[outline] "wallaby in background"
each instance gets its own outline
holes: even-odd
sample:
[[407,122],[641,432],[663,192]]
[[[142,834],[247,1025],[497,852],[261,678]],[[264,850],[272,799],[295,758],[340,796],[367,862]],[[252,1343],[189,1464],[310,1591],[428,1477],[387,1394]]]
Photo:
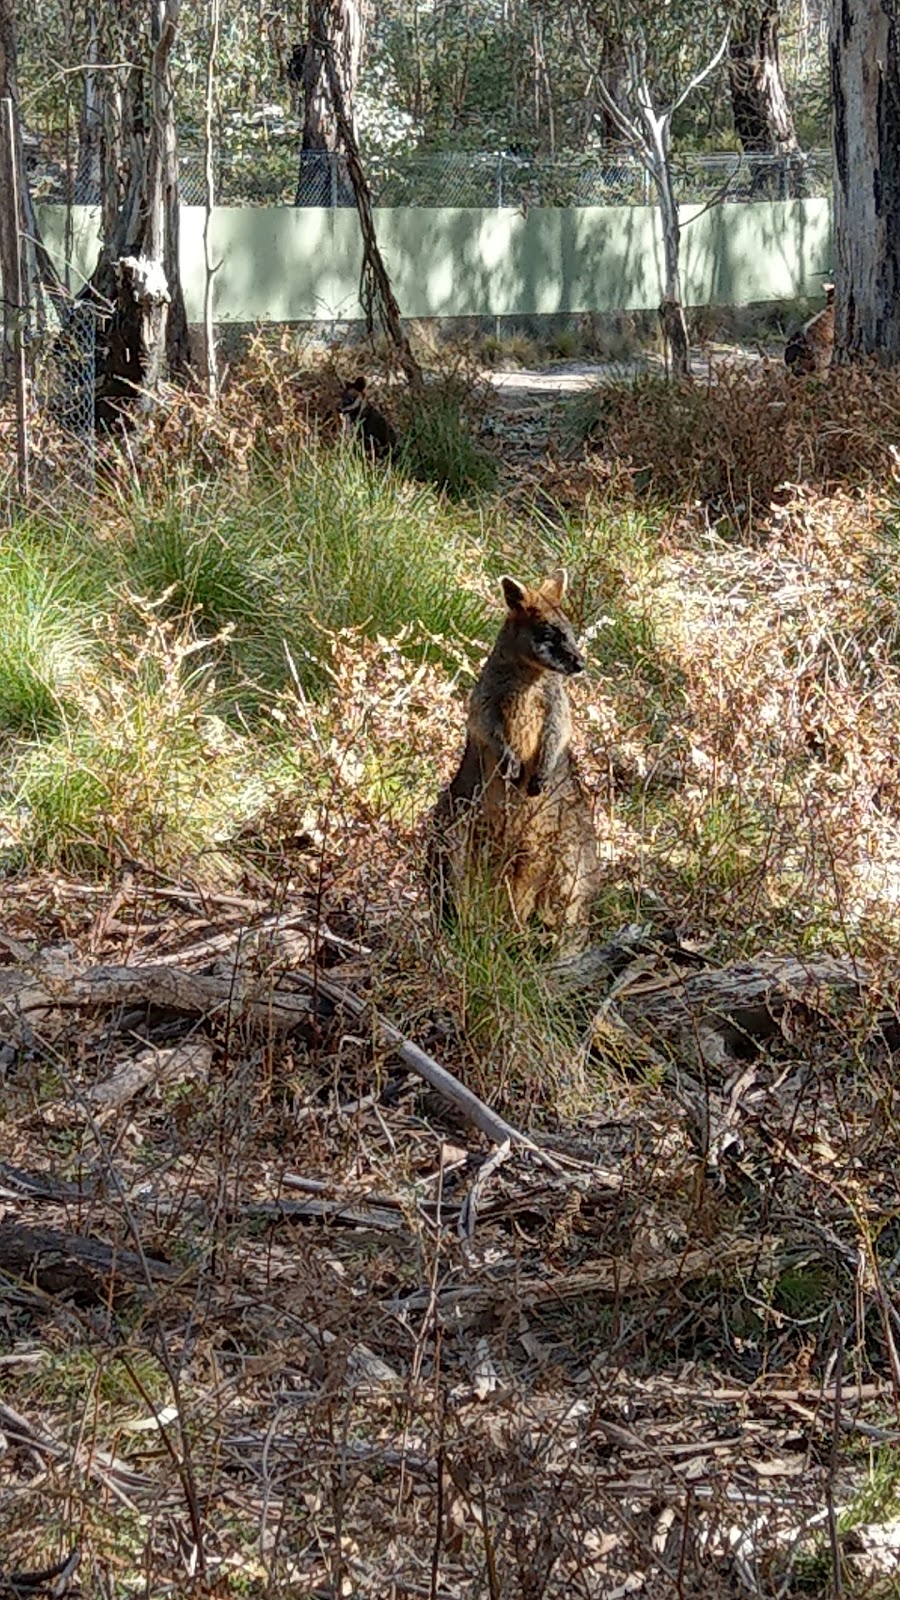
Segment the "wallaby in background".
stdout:
[[522,924],[535,917],[552,929],[574,928],[584,923],[599,881],[599,854],[589,800],[580,782],[570,753],[571,717],[565,679],[585,670],[572,627],[561,608],[568,576],[561,568],[535,589],[507,576],[500,580],[508,614],[470,698],[465,750],[457,773],[439,798],[433,819],[431,862],[433,885],[442,915],[448,913],[470,866],[480,865],[505,889],[516,921]]
[[794,375],[807,375],[826,370],[830,366],[834,343],[835,322],[834,285],[825,283],[826,307],[812,317],[788,339],[784,354],[785,362]]
[[339,405],[339,413],[346,428],[355,429],[363,444],[366,453],[376,460],[391,459],[397,448],[397,435],[393,427],[380,411],[365,399],[366,379],[360,375],[343,389]]

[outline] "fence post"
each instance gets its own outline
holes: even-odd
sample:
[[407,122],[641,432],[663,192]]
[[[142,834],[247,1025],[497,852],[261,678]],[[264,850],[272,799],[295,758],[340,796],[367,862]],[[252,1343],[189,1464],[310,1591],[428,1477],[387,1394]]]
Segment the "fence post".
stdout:
[[12,321],[12,341],[16,420],[17,489],[20,501],[26,502],[29,491],[29,450],[24,337],[25,301],[22,270],[20,197],[16,139],[15,109],[12,97],[4,97],[0,105],[0,230],[11,243],[5,258],[13,281],[2,286],[8,313]]

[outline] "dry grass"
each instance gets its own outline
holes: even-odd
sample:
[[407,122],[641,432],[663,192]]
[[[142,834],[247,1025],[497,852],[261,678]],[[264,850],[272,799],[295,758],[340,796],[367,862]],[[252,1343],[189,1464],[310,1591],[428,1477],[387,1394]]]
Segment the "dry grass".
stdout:
[[[6,1452],[0,1457],[1,1582],[80,1550],[83,1595],[562,1597],[831,1595],[839,1545],[845,1595],[885,1594],[852,1547],[896,1515],[898,1139],[895,928],[900,869],[897,493],[887,469],[897,392],[892,378],[789,387],[771,374],[698,392],[629,389],[605,413],[604,451],[651,474],[659,508],[589,461],[531,463],[528,480],[558,512],[520,519],[498,504],[433,509],[456,533],[465,627],[428,643],[428,628],[322,627],[314,695],[297,673],[242,701],[228,675],[243,658],[213,651],[217,681],[191,679],[191,611],[158,627],[139,696],[88,678],[109,662],[102,633],[88,639],[82,679],[34,671],[19,694],[16,759],[58,746],[83,698],[94,742],[90,773],[120,773],[133,816],[143,760],[166,745],[163,701],[202,767],[213,692],[223,731],[217,759],[257,798],[222,839],[214,773],[180,825],[184,788],[155,763],[150,831],[49,870],[23,858],[2,886],[3,1097],[0,1242],[27,1224],[139,1252],[137,1266],[61,1277],[59,1243],[35,1252],[7,1283],[0,1336]],[[461,692],[485,643],[485,603],[497,568],[534,572],[566,560],[593,667],[576,692],[579,761],[593,791],[607,869],[597,940],[638,921],[653,937],[591,1005],[561,1002],[547,952],[495,925],[475,906],[451,938],[436,932],[422,886],[424,819],[462,741]],[[619,1004],[678,986],[680,967],[652,953],[654,939],[696,964],[823,949],[867,964],[867,988],[831,1010],[797,994],[767,1042],[737,1061],[647,1050],[619,1024]],[[250,483],[245,517],[260,516],[254,461],[268,404],[259,367],[233,379],[245,413],[191,421],[191,518],[229,481]],[[520,1149],[486,1169],[487,1147],[384,1044],[385,1016],[558,1158],[556,1171]],[[224,981],[226,998],[202,1011],[146,998],[114,1005],[70,986],[82,968],[159,963]],[[303,971],[343,985],[367,1004],[362,1016],[325,1002],[285,1034],[277,1004],[310,993]],[[279,459],[312,460],[306,415],[273,406]],[[150,1051],[148,1082],[116,1106],[95,1091]],[[717,532],[694,502],[728,493],[747,509]],[[411,516],[408,484],[372,481],[372,502]],[[22,970],[53,999],[36,1012],[13,998]],[[126,659],[153,632],[131,598]],[[157,525],[153,464],[143,477],[145,535]],[[154,823],[184,845],[154,862]],[[124,541],[130,513],[120,495],[111,504]],[[234,577],[203,593],[235,597]]]
[[881,370],[838,369],[826,375],[797,380],[778,364],[767,364],[752,376],[726,364],[714,369],[710,383],[681,385],[652,376],[598,390],[597,413],[591,421],[591,435],[602,457],[628,466],[640,495],[687,507],[696,502],[735,519],[743,526],[764,521],[771,503],[787,485],[806,484],[828,493],[837,487],[858,487],[883,481],[891,465],[891,448],[900,444],[900,373]]

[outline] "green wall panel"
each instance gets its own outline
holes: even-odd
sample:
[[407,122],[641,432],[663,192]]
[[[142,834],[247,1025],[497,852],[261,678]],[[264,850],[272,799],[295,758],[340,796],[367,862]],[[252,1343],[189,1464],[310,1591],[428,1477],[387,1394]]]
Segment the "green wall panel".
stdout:
[[[408,317],[503,316],[656,308],[662,297],[662,243],[657,209],[642,206],[528,210],[456,208],[383,209],[376,213],[377,232],[402,313]],[[361,247],[354,209],[216,208],[211,231],[211,257],[216,266],[213,302],[216,321],[328,321],[358,318]],[[818,200],[682,208],[683,297],[688,305],[749,303],[815,293],[832,264],[830,202]],[[189,321],[201,321],[203,300],[202,207],[183,207],[181,214],[182,275]],[[94,208],[74,208],[70,277],[74,288],[91,272],[98,248],[99,212]],[[62,269],[65,257],[65,213],[62,207],[42,206],[38,214],[50,251]]]

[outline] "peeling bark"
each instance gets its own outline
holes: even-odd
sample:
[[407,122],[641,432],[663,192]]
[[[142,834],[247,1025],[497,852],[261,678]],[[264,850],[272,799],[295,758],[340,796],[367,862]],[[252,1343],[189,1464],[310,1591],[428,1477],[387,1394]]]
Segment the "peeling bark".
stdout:
[[889,366],[900,363],[900,22],[897,0],[831,0],[830,63],[833,101],[835,276],[835,364],[844,364],[874,356]]
[[803,188],[803,160],[782,78],[778,39],[779,6],[776,0],[756,0],[741,15],[729,44],[728,67],[734,126],[746,156],[756,153],[784,158],[778,166],[769,161],[751,163],[753,196],[798,197]]
[[[103,74],[102,188],[101,193],[103,250],[89,292],[108,311],[97,418],[102,426],[121,414],[122,401],[139,393],[145,410],[163,373],[184,371],[188,360],[187,324],[179,270],[179,208],[174,86],[171,58],[178,27],[181,0],[152,0],[150,33],[151,53],[146,70],[135,58],[146,31],[142,24],[134,35],[135,16],[127,0],[119,0],[119,12],[104,20],[108,29],[100,50],[109,63],[132,62],[131,66]],[[135,279],[128,262],[141,263]],[[148,298],[143,283],[153,286]]]

